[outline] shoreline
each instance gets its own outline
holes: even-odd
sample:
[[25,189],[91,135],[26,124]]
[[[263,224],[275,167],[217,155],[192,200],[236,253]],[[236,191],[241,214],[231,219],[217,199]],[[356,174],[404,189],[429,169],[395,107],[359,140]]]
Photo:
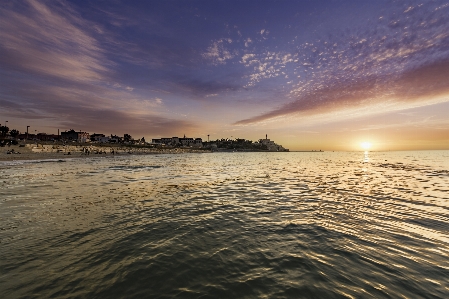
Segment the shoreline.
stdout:
[[119,146],[105,146],[89,145],[85,146],[81,145],[63,145],[28,144],[24,145],[14,145],[2,147],[0,149],[0,162],[7,162],[33,160],[56,160],[70,158],[85,158],[108,157],[132,155],[143,155],[166,154],[199,153],[206,153],[211,151],[191,148],[151,148],[141,147]]

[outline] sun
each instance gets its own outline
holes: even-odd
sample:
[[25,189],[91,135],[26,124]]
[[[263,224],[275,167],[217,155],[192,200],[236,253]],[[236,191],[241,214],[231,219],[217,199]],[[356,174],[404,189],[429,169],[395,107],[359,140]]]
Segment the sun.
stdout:
[[363,142],[360,144],[363,149],[366,150],[370,149],[371,145],[371,143],[366,141],[364,142]]

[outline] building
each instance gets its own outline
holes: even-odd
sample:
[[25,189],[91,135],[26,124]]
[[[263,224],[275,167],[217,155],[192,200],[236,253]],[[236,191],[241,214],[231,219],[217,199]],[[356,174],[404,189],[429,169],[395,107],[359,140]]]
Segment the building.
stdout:
[[112,135],[112,133],[109,139],[109,142],[112,143],[121,143],[123,140],[123,138],[116,135]]
[[42,133],[38,133],[35,138],[41,141],[53,141],[61,139],[59,135],[51,134]]
[[202,139],[200,138],[186,138],[185,136],[182,138],[174,137],[168,138],[152,139],[152,144],[157,144],[171,146],[176,146],[197,147],[202,147]]
[[194,142],[194,138],[187,138],[183,137],[185,138],[179,138],[179,143],[183,146],[192,146]]
[[289,151],[289,150],[284,148],[283,146],[279,145],[267,138],[267,134],[265,139],[260,139],[259,142],[267,147],[268,151],[281,151],[279,152],[285,151]]
[[77,132],[72,129],[72,130],[61,132],[61,139],[63,140],[70,141],[74,141],[82,143],[85,142],[89,142],[90,140],[90,134],[86,132],[82,132],[82,131]]
[[174,137],[170,138],[161,138],[161,143],[165,145],[178,145],[176,144],[174,139],[177,139],[177,137]]
[[55,134],[49,134],[43,133],[31,134],[22,133],[24,134],[20,134],[15,138],[22,140],[26,140],[27,138],[32,140],[49,141],[53,141],[60,140],[60,136]]
[[103,134],[102,134],[95,133],[90,136],[91,141],[96,142],[104,143],[109,141],[109,137],[107,137]]

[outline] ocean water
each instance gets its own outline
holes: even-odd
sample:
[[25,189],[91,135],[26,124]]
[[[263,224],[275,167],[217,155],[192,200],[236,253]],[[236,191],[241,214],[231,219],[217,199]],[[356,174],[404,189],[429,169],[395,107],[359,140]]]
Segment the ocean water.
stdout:
[[449,151],[423,151],[419,152],[222,153],[132,156],[44,161],[0,162],[0,298],[449,298]]

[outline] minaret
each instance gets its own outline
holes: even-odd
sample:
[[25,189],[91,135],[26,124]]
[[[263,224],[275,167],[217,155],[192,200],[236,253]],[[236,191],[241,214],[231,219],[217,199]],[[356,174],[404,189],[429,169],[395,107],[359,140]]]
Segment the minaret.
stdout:
[[267,137],[267,133],[266,135],[266,139],[269,139]]

